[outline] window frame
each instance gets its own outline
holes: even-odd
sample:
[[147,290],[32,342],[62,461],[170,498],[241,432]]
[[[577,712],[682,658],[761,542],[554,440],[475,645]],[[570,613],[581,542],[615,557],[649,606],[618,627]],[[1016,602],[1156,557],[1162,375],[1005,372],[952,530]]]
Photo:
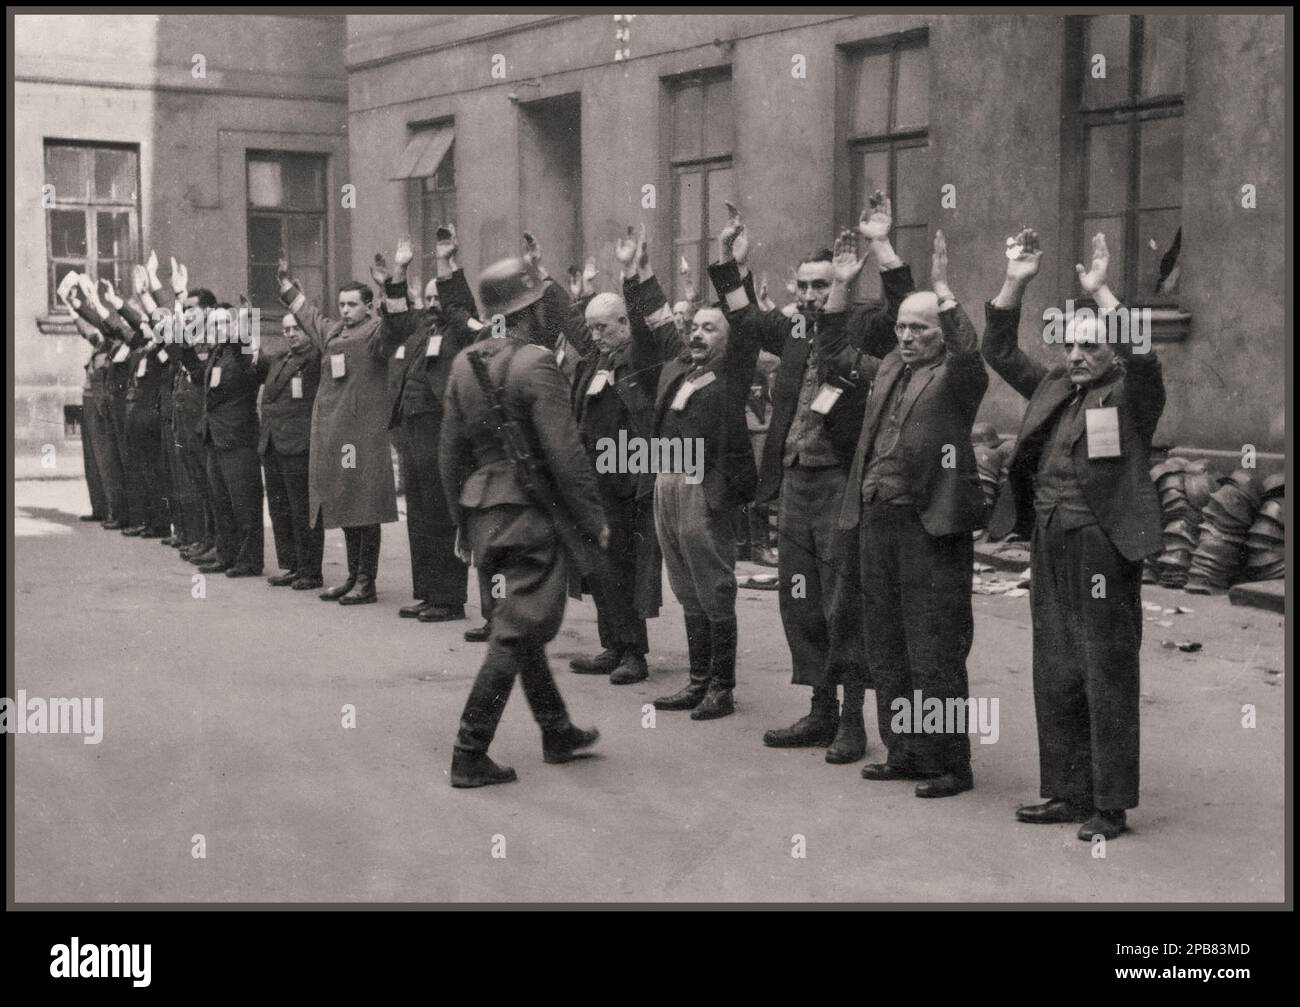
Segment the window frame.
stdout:
[[[303,268],[320,269],[322,287],[319,297],[328,298],[330,288],[330,231],[328,190],[329,154],[310,151],[257,149],[245,150],[244,168],[247,235],[249,239],[246,245],[248,292],[255,308],[275,312],[281,308],[278,298],[274,303],[257,303],[257,284],[254,280],[260,271],[275,270],[277,262],[265,263],[254,259],[251,238],[253,221],[257,218],[275,220],[279,223],[280,239],[279,247],[287,257],[290,253],[289,222],[293,219],[318,218],[320,223],[321,264],[302,264]],[[320,165],[320,209],[306,209],[288,206],[268,207],[253,204],[249,177],[253,162],[276,162],[282,164],[293,160],[314,161]],[[295,268],[294,262],[290,259],[291,274]]]

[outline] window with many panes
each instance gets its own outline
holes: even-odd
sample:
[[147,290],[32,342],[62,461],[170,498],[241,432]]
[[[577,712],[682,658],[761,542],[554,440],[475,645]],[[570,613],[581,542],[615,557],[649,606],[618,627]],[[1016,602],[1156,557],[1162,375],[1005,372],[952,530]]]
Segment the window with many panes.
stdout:
[[56,293],[59,282],[70,271],[82,272],[95,280],[108,279],[119,292],[129,288],[131,265],[139,260],[139,168],[138,147],[45,141],[48,300],[50,308],[59,308]]
[[327,280],[326,219],[326,162],[323,156],[311,154],[250,151],[247,156],[249,294],[256,308],[274,312],[280,307],[276,269],[282,249],[288,258],[291,274],[299,283],[308,297],[323,306]]
[[673,79],[669,86],[669,137],[674,216],[673,251],[674,301],[684,296],[680,264],[684,259],[697,292],[703,295],[707,287],[707,264],[718,257],[717,237],[728,221],[725,202],[735,200],[733,159],[734,127],[730,70]]
[[1183,175],[1183,95],[1185,78],[1187,17],[1183,15],[1139,15],[1117,14],[1070,18],[1067,29],[1068,117],[1063,133],[1066,198],[1072,201],[1066,223],[1075,257],[1066,257],[1067,264],[1089,261],[1092,235],[1104,233],[1110,253],[1110,283],[1117,296],[1129,304],[1172,306],[1177,302]]
[[[848,152],[850,168],[850,207],[854,223],[876,190],[885,193],[892,202],[894,226],[892,240],[898,254],[917,271],[926,272],[930,250],[927,211],[932,199],[928,131],[929,81],[929,55],[926,34],[913,34],[882,42],[874,42],[849,51]],[[875,299],[882,295],[878,270],[863,270],[857,285],[860,296]]]

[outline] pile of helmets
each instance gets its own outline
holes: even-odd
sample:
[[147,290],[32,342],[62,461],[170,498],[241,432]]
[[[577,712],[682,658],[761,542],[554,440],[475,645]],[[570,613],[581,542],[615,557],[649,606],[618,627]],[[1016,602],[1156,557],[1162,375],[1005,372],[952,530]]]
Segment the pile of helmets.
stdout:
[[972,427],[971,440],[976,459],[978,475],[987,505],[992,508],[996,500],[1000,487],[1007,477],[1010,459],[1016,443],[1016,437],[1001,438],[992,424],[981,422]]
[[1215,479],[1208,471],[1204,461],[1173,456],[1152,468],[1151,476],[1156,485],[1163,516],[1163,552],[1153,560],[1148,560],[1144,579],[1170,588],[1182,588],[1187,584],[1193,553],[1198,544],[1203,511],[1210,499]]
[[1226,591],[1240,576],[1244,569],[1245,549],[1248,534],[1263,501],[1263,484],[1247,470],[1239,469],[1230,476],[1223,478],[1205,506],[1200,538],[1193,554],[1186,590],[1193,593],[1208,594]]
[[1285,545],[1285,475],[1279,474],[1263,479],[1262,488],[1263,499],[1255,518],[1248,531],[1245,543],[1246,557],[1244,570],[1240,579],[1247,581],[1258,581],[1284,578],[1285,569],[1284,549]]

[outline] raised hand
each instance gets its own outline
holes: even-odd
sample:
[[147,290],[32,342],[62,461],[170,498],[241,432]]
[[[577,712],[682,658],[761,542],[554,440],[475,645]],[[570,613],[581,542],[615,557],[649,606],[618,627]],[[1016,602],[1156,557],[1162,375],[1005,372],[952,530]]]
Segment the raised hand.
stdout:
[[449,261],[454,258],[458,250],[458,243],[454,223],[441,225],[437,230],[435,236],[435,258],[444,261]]
[[732,202],[726,200],[725,204],[729,217],[728,223],[719,235],[722,261],[734,260],[739,267],[746,264],[749,252],[749,240],[747,231],[738,209]]
[[634,236],[634,228],[629,225],[627,231],[627,235],[616,240],[614,250],[615,258],[619,263],[625,275],[631,276],[634,270],[634,262],[637,256],[638,243]]
[[388,267],[385,259],[382,253],[376,253],[369,270],[371,276],[374,283],[382,288],[391,281],[391,273]]
[[283,287],[291,284],[289,261],[285,252],[282,248],[279,253],[277,267],[277,277]]
[[856,251],[856,241],[853,231],[845,227],[834,242],[832,265],[837,283],[847,286],[854,281],[862,268],[864,260],[858,257]]
[[534,235],[529,232],[524,232],[523,236],[524,244],[523,257],[525,262],[534,268],[540,267],[542,256],[542,250],[540,244],[537,240]]
[[576,267],[570,266],[567,271],[568,279],[568,287],[571,297],[576,300],[582,296],[583,285],[582,276],[579,272]]
[[763,311],[772,311],[776,309],[776,305],[770,298],[768,292],[768,284],[766,274],[764,274],[760,280],[757,291],[757,299],[758,307]]
[[179,296],[185,293],[188,288],[188,269],[183,263],[179,263],[174,257],[170,257],[171,273],[170,280],[173,292]]
[[1075,268],[1082,288],[1086,293],[1095,294],[1107,285],[1107,275],[1109,260],[1109,254],[1104,234],[1099,232],[1093,237],[1092,246],[1092,255],[1090,267],[1086,270],[1082,264],[1076,264]]
[[99,279],[98,288],[102,300],[116,309],[120,309],[123,305],[123,299],[117,295],[111,282],[106,279]]
[[409,236],[404,236],[399,241],[396,248],[394,256],[394,262],[396,267],[403,269],[412,261],[413,255],[411,240]]
[[797,268],[792,266],[787,269],[787,277],[785,283],[785,288],[788,295],[792,297],[796,296],[797,292]]
[[131,285],[132,291],[136,296],[141,297],[150,292],[150,279],[147,267],[143,265],[136,264],[131,267]]
[[636,268],[644,279],[650,272],[648,249],[648,239],[645,225],[643,221],[640,225],[637,241]]
[[689,276],[691,271],[690,264],[684,256],[681,256],[679,263],[679,273],[683,276]]
[[1042,252],[1036,231],[1025,226],[1019,233],[1006,239],[1008,262],[1006,276],[1008,283],[1026,284],[1036,275],[1040,267]]
[[930,275],[932,291],[936,294],[941,302],[950,299],[955,299],[948,282],[948,255],[945,236],[942,230],[936,230],[933,245]]
[[858,224],[858,233],[870,241],[879,241],[888,238],[892,225],[892,205],[890,200],[882,191],[878,190],[870,197],[869,208],[863,209]]
[[147,278],[150,290],[160,289],[162,285],[157,274],[159,266],[159,261],[156,252],[152,248],[144,267],[146,271]]
[[75,295],[78,288],[78,272],[70,271],[64,275],[56,289],[57,298],[73,311],[80,298]]

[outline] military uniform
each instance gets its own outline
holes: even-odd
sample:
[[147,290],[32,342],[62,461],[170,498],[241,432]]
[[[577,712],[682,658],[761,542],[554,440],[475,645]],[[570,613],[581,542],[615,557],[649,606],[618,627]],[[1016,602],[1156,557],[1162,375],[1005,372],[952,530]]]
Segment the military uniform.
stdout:
[[[515,678],[520,677],[531,710],[542,731],[547,761],[565,761],[575,748],[594,742],[596,735],[573,727],[550,671],[544,645],[556,636],[562,621],[570,562],[553,521],[568,520],[592,540],[598,539],[605,522],[591,466],[583,450],[570,409],[569,388],[550,350],[506,338],[483,340],[456,356],[447,388],[438,460],[447,501],[451,502],[463,540],[486,577],[504,584],[504,596],[495,600],[487,654],[462,713],[452,770],[453,786],[472,786],[514,780],[514,771],[493,765],[486,755]],[[470,353],[482,353],[493,384],[503,390],[508,409],[532,456],[550,476],[557,496],[555,517],[543,509],[522,483],[503,446],[499,422],[470,365]],[[530,311],[540,295],[541,280],[516,260],[484,270],[482,303],[486,314]],[[518,296],[504,297],[500,292],[503,283]]]

